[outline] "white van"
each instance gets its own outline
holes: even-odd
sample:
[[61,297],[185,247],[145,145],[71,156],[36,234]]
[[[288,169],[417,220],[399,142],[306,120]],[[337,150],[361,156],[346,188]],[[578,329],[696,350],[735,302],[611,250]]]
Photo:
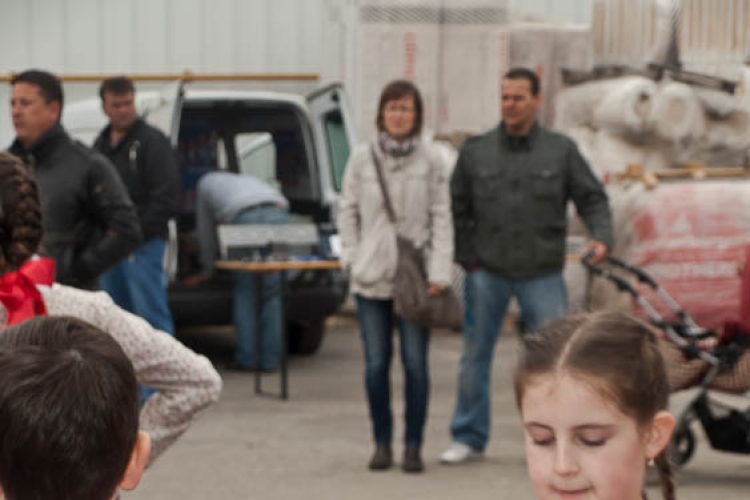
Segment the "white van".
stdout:
[[[175,82],[160,92],[137,92],[136,103],[140,115],[170,137],[179,159],[182,186],[181,211],[169,249],[170,275],[169,302],[176,325],[211,325],[231,323],[232,278],[228,273],[217,273],[214,279],[199,287],[182,287],[179,280],[198,271],[197,245],[193,233],[195,226],[195,188],[200,177],[207,172],[220,169],[251,174],[277,185],[289,201],[292,219],[314,221],[320,229],[322,251],[330,252],[329,238],[335,234],[335,210],[345,165],[356,138],[346,96],[340,84],[329,85],[307,96],[271,92],[192,89],[193,84]],[[291,352],[314,353],[322,341],[325,319],[339,309],[347,295],[347,280],[341,271],[312,271],[290,276],[285,295],[286,313]],[[90,145],[107,122],[98,97],[65,105],[62,123],[72,136]]]

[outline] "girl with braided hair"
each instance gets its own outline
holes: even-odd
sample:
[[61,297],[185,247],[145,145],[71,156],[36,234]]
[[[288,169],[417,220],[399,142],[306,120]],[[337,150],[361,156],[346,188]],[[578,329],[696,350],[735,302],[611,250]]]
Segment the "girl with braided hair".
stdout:
[[152,444],[151,462],[186,430],[195,414],[217,400],[221,389],[221,379],[208,359],[193,352],[166,333],[153,329],[146,321],[119,308],[106,293],[86,291],[54,283],[54,260],[36,256],[43,238],[41,205],[36,184],[27,169],[19,159],[9,153],[0,153],[0,329],[36,316],[71,316],[86,321],[111,335],[120,345],[133,364],[139,384],[155,387],[159,391],[147,400],[140,412],[140,428],[151,436]]
[[669,393],[667,375],[656,337],[650,328],[640,321],[621,313],[600,312],[570,317],[550,322],[536,334],[524,336],[522,353],[515,375],[516,402],[521,414],[526,435],[526,453],[529,473],[535,493],[542,500],[557,498],[617,500],[639,500],[646,497],[643,491],[647,465],[658,469],[664,500],[675,500],[675,495],[671,469],[666,452],[675,424],[674,418],[666,411]]

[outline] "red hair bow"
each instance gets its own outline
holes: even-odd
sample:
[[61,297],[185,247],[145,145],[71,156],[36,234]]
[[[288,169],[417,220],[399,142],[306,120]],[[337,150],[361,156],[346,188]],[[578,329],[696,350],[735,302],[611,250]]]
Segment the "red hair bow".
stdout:
[[54,282],[55,264],[51,258],[40,258],[27,261],[16,271],[5,273],[0,279],[0,300],[7,310],[7,324],[12,325],[38,315],[48,315],[42,296],[36,286],[37,284],[50,285]]

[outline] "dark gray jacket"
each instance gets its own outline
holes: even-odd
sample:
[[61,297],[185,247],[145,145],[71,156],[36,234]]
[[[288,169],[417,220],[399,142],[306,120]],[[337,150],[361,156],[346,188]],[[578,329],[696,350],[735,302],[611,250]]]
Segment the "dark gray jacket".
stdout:
[[137,210],[145,242],[155,237],[167,238],[168,233],[168,219],[179,216],[180,179],[175,153],[167,137],[159,130],[138,118],[125,136],[116,146],[112,147],[109,139],[111,126],[104,127],[94,144],[94,149],[108,157],[115,166]]
[[62,283],[83,288],[97,288],[97,278],[103,271],[117,263],[138,247],[142,238],[136,212],[118,175],[107,159],[72,139],[58,124],[42,136],[28,151],[16,140],[9,149],[33,169],[42,206],[44,232],[42,252],[56,260],[56,280]]
[[567,225],[566,208],[568,200],[572,199],[580,215],[590,230],[593,238],[612,248],[613,236],[611,215],[605,191],[571,139],[536,124],[527,137],[516,137],[506,134],[502,125],[482,135],[469,139],[461,150],[451,181],[452,206],[455,229],[455,260],[466,268],[478,265],[512,279],[526,279],[560,271],[564,264],[566,251],[565,242]]

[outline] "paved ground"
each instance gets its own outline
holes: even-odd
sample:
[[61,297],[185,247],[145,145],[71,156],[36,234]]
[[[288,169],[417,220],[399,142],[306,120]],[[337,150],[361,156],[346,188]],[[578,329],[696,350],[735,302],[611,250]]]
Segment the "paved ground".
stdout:
[[[449,443],[448,426],[454,402],[456,371],[462,341],[456,333],[436,332],[431,344],[432,397],[424,451],[427,469],[422,475],[406,475],[397,468],[383,473],[370,473],[365,466],[371,452],[370,431],[363,390],[361,350],[356,323],[349,317],[332,318],[324,345],[316,356],[290,360],[290,401],[254,395],[251,375],[225,373],[225,386],[221,401],[201,417],[181,440],[150,469],[138,489],[122,498],[160,500],[250,499],[279,500],[301,499],[312,500],[330,499],[386,500],[405,499],[533,499],[525,471],[522,435],[511,394],[509,369],[514,351],[514,334],[504,334],[498,348],[501,362],[495,366],[494,433],[484,462],[450,468],[437,463],[438,454]],[[718,498],[725,500],[746,500],[750,494],[750,456],[735,456],[713,452],[702,438],[695,457],[679,475],[679,500]],[[231,353],[231,331],[214,331],[182,335],[185,342],[218,358]],[[393,370],[397,414],[402,414],[400,364]],[[277,390],[278,376],[264,377],[264,388]],[[660,498],[655,487],[649,487],[651,499]],[[396,436],[404,431],[399,418]]]

